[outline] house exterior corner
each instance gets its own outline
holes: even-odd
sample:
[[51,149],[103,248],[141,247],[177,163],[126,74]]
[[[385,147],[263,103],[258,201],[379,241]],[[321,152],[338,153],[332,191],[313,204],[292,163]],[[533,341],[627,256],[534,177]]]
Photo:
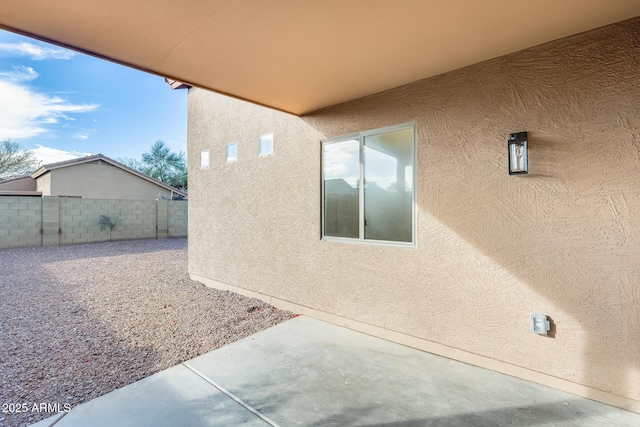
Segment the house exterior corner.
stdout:
[[[640,242],[640,120],[637,113],[640,100],[640,17],[344,103],[299,117],[195,88],[190,89],[188,137],[189,175],[189,273],[208,285],[238,290],[317,317],[420,348],[640,412],[640,286],[639,252]],[[322,177],[323,141],[353,141],[360,132],[399,127],[415,130],[413,167],[397,174],[414,174],[409,187],[413,192],[412,239],[402,245],[369,242],[365,239],[326,239]],[[529,175],[508,175],[507,138],[511,132],[528,131]],[[529,332],[530,313],[548,314],[553,326],[547,337]],[[260,156],[260,135],[272,135],[272,154]],[[227,145],[237,143],[236,159],[226,159]],[[364,181],[347,186],[336,181],[347,195]],[[201,167],[201,155],[206,151],[211,160]]]

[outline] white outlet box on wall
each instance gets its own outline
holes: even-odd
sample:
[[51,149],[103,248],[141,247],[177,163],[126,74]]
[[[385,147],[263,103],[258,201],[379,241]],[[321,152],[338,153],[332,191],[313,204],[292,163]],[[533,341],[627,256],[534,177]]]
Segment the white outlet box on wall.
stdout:
[[531,313],[531,331],[537,334],[542,335],[547,335],[550,328],[550,323],[547,316],[543,314],[535,313]]

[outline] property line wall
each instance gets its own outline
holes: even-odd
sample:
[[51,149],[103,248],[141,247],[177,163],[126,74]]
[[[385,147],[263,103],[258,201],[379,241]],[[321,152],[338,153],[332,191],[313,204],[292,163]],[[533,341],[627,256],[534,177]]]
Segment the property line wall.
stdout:
[[[371,325],[373,333],[384,330],[432,343],[429,348],[450,348],[447,358],[465,353],[517,368],[514,374],[573,392],[579,391],[591,398],[611,402],[621,397],[625,407],[640,412],[640,133],[638,71],[640,67],[640,18],[635,19],[553,42],[298,117],[198,89],[189,89],[189,272],[209,284],[243,290],[359,324]],[[320,140],[327,138],[414,121],[417,135],[416,248],[320,241]],[[510,132],[529,131],[529,176],[508,176],[507,139]],[[544,313],[552,319],[551,334],[545,338],[529,331],[530,313]],[[274,155],[262,158],[257,157],[258,134],[274,133]],[[238,163],[225,164],[225,145],[238,142]],[[198,168],[200,152],[207,148],[212,155],[209,169]]]
[[[113,240],[156,238],[156,223],[157,209],[155,200],[118,200],[74,198],[60,197],[60,210],[61,244],[84,243]],[[120,217],[120,221],[113,230],[101,228],[97,220],[102,215],[106,215],[112,218]]]
[[[34,246],[56,246],[70,244],[130,239],[146,239],[187,236],[187,201],[153,200],[119,200],[48,196],[42,197],[0,196],[0,249]],[[98,222],[101,215],[121,218],[114,229],[102,228]]]
[[168,216],[167,220],[168,224],[168,236],[170,237],[187,236],[188,226],[188,207],[187,203],[181,203],[174,201],[169,202],[168,211]]
[[0,196],[0,249],[19,247],[42,246],[42,240],[41,227],[42,225],[42,203],[40,197],[9,196]]

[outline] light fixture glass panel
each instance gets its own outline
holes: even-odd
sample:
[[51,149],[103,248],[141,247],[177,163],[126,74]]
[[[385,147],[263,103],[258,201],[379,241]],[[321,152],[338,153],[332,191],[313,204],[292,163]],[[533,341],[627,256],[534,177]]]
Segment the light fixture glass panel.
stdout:
[[525,171],[525,147],[524,143],[514,143],[510,145],[511,155],[510,154],[511,163],[511,172],[521,172]]
[[364,239],[402,242],[411,242],[413,234],[412,208],[413,194],[413,128],[408,128],[364,137]]
[[201,151],[200,161],[201,165],[201,169],[205,169],[209,168],[210,164],[210,160],[209,151],[208,149]]
[[271,133],[269,134],[264,134],[259,137],[259,156],[264,156],[273,154],[273,134]]
[[323,143],[322,148],[322,169],[324,194],[323,235],[333,237],[359,238],[359,192],[358,188],[360,179],[360,162],[359,158],[360,144],[358,140],[347,140],[339,142]]
[[509,135],[508,144],[509,174],[528,174],[527,146],[528,134],[527,132],[519,132],[517,133],[513,133]]
[[229,163],[233,163],[237,162],[237,143],[231,143],[226,145],[226,162]]

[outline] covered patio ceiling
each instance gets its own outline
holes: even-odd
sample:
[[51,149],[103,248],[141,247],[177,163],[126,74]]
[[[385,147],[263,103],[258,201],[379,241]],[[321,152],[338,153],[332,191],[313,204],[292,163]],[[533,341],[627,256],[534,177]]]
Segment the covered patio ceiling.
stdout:
[[481,0],[108,0],[3,0],[0,12],[0,27],[146,71],[295,114],[302,114],[560,38],[640,15],[640,0]]

